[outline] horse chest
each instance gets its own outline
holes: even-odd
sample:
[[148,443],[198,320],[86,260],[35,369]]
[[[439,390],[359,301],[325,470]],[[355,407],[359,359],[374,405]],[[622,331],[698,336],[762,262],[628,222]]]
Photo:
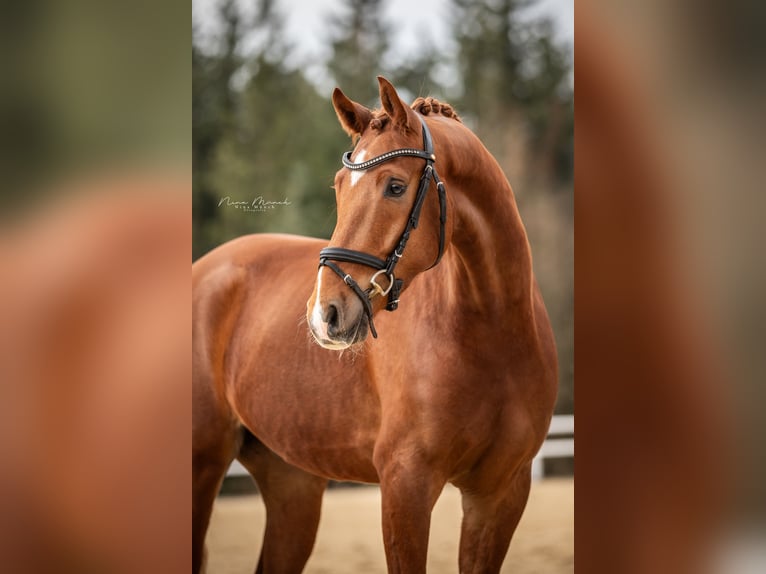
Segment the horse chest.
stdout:
[[353,372],[336,373],[332,376],[302,376],[283,381],[278,385],[266,381],[254,382],[242,387],[235,400],[239,405],[239,417],[255,436],[285,460],[307,471],[338,480],[377,482],[378,476],[372,461],[376,445],[384,443],[394,446],[408,444],[416,449],[456,459],[476,449],[490,432],[499,408],[499,396],[485,388],[481,389],[463,369],[452,369],[451,374],[435,378],[420,378],[413,372],[403,371],[387,378],[367,378],[363,368]]
[[313,473],[335,479],[375,482],[378,477],[371,461],[380,421],[379,403],[373,393],[367,389],[365,381],[348,373],[334,372],[332,368],[325,371],[304,370],[277,382],[269,378],[253,377],[249,385],[239,388],[234,398],[238,406],[240,419],[257,438],[288,462]]

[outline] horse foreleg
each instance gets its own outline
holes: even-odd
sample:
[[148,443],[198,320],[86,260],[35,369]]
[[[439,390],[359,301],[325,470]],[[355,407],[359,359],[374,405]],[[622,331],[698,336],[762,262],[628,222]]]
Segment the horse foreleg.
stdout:
[[192,515],[192,574],[198,574],[203,571],[203,567],[205,555],[205,536],[207,531],[214,502],[228,467],[232,460],[236,442],[236,438],[233,433],[216,448],[193,450],[192,459],[192,478],[193,484]]
[[431,512],[446,482],[425,466],[410,462],[404,464],[394,460],[378,466],[382,499],[382,527],[389,574],[425,574],[426,568]]
[[508,484],[483,492],[466,488],[462,489],[463,518],[461,532],[459,555],[459,574],[492,574],[500,571],[512,537],[526,505],[530,488],[530,467],[527,465],[515,473]]
[[207,531],[214,502],[228,467],[238,450],[242,435],[241,428],[235,420],[226,406],[219,403],[212,391],[212,384],[203,367],[197,366],[193,383],[192,428],[192,574],[198,574],[203,571],[205,548],[205,536]]
[[298,574],[302,571],[313,549],[320,517],[322,497],[327,484],[326,479],[310,474],[287,463],[252,436],[248,434],[238,458],[256,480],[266,508],[266,528],[256,574]]

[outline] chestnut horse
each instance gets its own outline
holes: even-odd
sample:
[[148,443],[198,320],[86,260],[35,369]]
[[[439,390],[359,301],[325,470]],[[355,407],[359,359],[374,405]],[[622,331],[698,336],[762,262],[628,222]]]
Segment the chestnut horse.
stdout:
[[261,235],[238,238],[207,254],[193,265],[193,572],[202,570],[204,538],[214,500],[229,463],[237,457],[257,481],[268,515],[258,572],[300,573],[312,550],[319,521],[322,495],[328,479],[380,483],[382,496],[382,529],[389,573],[425,573],[431,511],[447,481],[461,489],[463,512],[459,556],[460,573],[498,573],[528,498],[532,459],[546,437],[556,395],[557,363],[552,329],[532,270],[530,249],[510,186],[496,161],[446,104],[420,97],[410,109],[387,80],[379,78],[382,110],[371,111],[335,89],[333,103],[342,127],[358,142],[334,178],[339,220],[330,242],[294,236]]

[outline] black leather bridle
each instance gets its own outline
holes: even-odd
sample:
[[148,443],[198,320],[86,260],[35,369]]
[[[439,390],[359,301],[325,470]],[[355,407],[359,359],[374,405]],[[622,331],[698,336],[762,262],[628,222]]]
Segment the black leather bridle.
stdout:
[[[393,311],[398,308],[399,296],[403,286],[403,280],[395,278],[394,271],[403,254],[412,230],[417,228],[425,198],[432,179],[437,187],[440,206],[440,229],[438,254],[430,269],[437,265],[442,257],[445,245],[445,228],[447,216],[447,209],[445,189],[434,168],[436,158],[433,151],[433,141],[429,130],[424,120],[418,115],[422,125],[423,141],[423,149],[405,148],[390,151],[369,160],[358,163],[351,162],[351,152],[346,152],[342,157],[343,166],[351,170],[367,170],[398,157],[407,156],[424,159],[426,164],[420,179],[419,186],[409,218],[395,248],[385,260],[366,253],[340,247],[328,247],[321,250],[319,268],[326,266],[336,273],[353,291],[362,303],[373,337],[377,338],[377,333],[373,323],[371,298],[377,294],[384,296],[388,295],[386,310]],[[358,283],[335,262],[345,262],[361,264],[377,270],[370,280],[370,287],[366,290],[362,290]],[[385,275],[390,283],[384,290],[376,280],[379,275]]]

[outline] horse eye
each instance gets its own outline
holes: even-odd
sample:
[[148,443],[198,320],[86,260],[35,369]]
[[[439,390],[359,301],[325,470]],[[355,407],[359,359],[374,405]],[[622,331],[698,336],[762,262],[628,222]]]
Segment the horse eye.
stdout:
[[386,191],[386,195],[391,196],[399,196],[403,195],[406,190],[406,186],[397,182],[393,181],[388,184]]

